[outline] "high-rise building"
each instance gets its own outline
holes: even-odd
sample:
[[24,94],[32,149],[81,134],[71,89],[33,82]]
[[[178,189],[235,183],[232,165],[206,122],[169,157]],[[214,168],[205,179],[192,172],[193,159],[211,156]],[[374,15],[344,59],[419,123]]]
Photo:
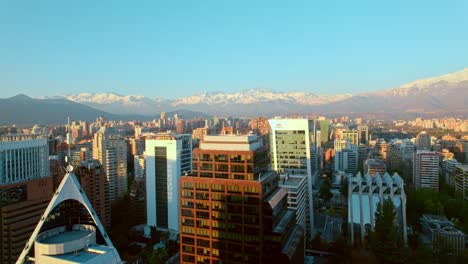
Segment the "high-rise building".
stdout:
[[7,185],[34,179],[42,178],[50,176],[49,157],[49,150],[46,135],[37,134],[10,134],[0,136],[0,185]]
[[446,182],[450,185],[454,186],[455,184],[454,180],[456,166],[459,165],[463,165],[455,159],[452,159],[448,160],[443,160],[442,163],[442,176],[444,176]]
[[374,158],[378,158],[384,160],[382,161],[386,161],[387,157],[387,145],[386,141],[382,138],[379,138],[376,142],[376,143],[373,150],[374,154]]
[[307,204],[307,177],[304,175],[280,175],[280,179],[279,186],[287,190],[287,195],[288,209],[293,209],[296,213],[296,223],[301,226],[302,226],[304,230],[311,230],[308,226],[306,221],[307,217],[306,211],[308,207]]
[[351,148],[351,144],[349,140],[345,139],[335,139],[333,143],[334,143],[334,148],[335,152],[340,151],[344,149],[349,149]]
[[454,178],[454,180],[455,192],[459,194],[466,200],[468,200],[468,165],[457,165],[455,169]]
[[327,143],[329,139],[329,121],[327,120],[318,120],[319,127],[320,133],[320,140],[322,145]]
[[111,223],[111,209],[109,197],[108,188],[109,183],[107,179],[104,174],[104,172],[100,163],[98,160],[89,159],[81,161],[79,165],[76,170],[76,175],[80,182],[82,188],[85,192],[92,206],[95,210],[102,222],[103,226],[109,228]]
[[145,149],[145,140],[143,139],[137,138],[134,138],[130,139],[129,143],[131,151],[131,154],[134,156],[138,155],[142,155]]
[[33,231],[35,224],[40,218],[54,192],[53,187],[53,180],[50,176],[49,151],[46,135],[25,134],[7,134],[0,136],[0,192],[1,196],[0,205],[0,262],[5,264],[14,263],[20,254],[23,246]]
[[414,154],[413,173],[413,182],[416,188],[430,188],[438,190],[439,186],[439,153],[435,152],[423,150],[419,150]]
[[101,164],[105,175],[109,183],[109,199],[111,203],[118,197],[124,194],[127,190],[127,143],[117,132],[115,128],[107,127],[103,127],[94,135],[93,146],[93,159],[98,160]]
[[294,210],[287,209],[287,189],[277,187],[279,179],[275,171],[268,171],[267,149],[263,145],[261,139],[255,135],[239,136],[226,135],[222,136],[206,136],[198,148],[193,150],[193,173],[180,178],[180,206],[181,216],[180,239],[180,263],[304,263],[304,231],[302,227],[296,224],[296,215]]
[[402,157],[403,161],[413,160],[414,158],[414,154],[416,150],[416,147],[414,143],[407,139],[406,139],[402,141],[401,145]]
[[312,238],[314,234],[313,229],[313,203],[312,186],[317,180],[317,155],[316,146],[315,125],[313,120],[301,119],[269,119],[271,129],[270,142],[270,156],[272,169],[282,174],[287,173],[291,175],[300,174],[307,175],[308,187],[307,199],[308,206],[307,211],[307,221],[310,229],[305,232]]
[[348,178],[348,221],[350,225],[350,229],[351,241],[354,242],[354,233],[356,228],[360,235],[361,241],[363,241],[366,233],[366,225],[370,225],[372,231],[375,227],[375,222],[374,218],[379,203],[382,204],[384,200],[391,199],[396,209],[396,220],[397,224],[401,229],[405,242],[407,237],[406,210],[406,202],[407,198],[404,189],[404,180],[396,173],[391,177],[387,172],[381,175],[371,176],[369,173],[362,176],[360,172],[356,175]]
[[387,171],[391,172],[395,172],[396,170],[400,170],[402,166],[402,158],[401,143],[397,142],[390,142],[387,146],[387,159],[386,161]]
[[369,135],[368,126],[366,125],[358,125],[357,128],[358,133],[359,137],[359,143],[362,144],[368,144],[369,139]]
[[353,145],[352,144],[351,149],[357,153],[358,157],[358,170],[362,170],[362,167],[365,161],[368,157],[368,150],[367,146],[363,144],[358,144],[360,145]]
[[38,220],[32,223],[34,232],[28,235],[29,240],[23,245],[24,247],[16,263],[24,263],[32,260],[38,264],[44,264],[53,263],[57,264],[76,263],[83,263],[96,264],[100,263],[121,264],[122,262],[118,253],[111,241],[86,195],[83,191],[73,171],[73,166],[67,166],[67,173],[64,177],[59,187],[48,204],[46,210]]
[[383,175],[387,172],[387,169],[385,163],[380,159],[367,159],[364,164],[364,173],[367,174],[368,174],[373,177],[374,176],[378,173],[378,174],[382,176]]
[[146,155],[137,155],[135,156],[134,157],[134,172],[135,180],[137,180],[137,181],[145,179],[146,175]]
[[416,142],[415,144],[417,148],[417,150],[425,150],[430,151],[431,149],[431,138],[429,134],[424,131],[423,131],[419,133],[416,138]]
[[355,150],[351,149],[343,149],[335,152],[335,156],[334,160],[335,164],[335,171],[337,172],[341,171],[354,174],[357,173],[358,169],[358,154]]
[[341,139],[348,140],[351,144],[356,145],[360,144],[359,143],[359,131],[355,130],[349,130],[347,131],[342,131],[341,134]]
[[191,135],[185,134],[160,133],[155,136],[146,138],[146,179],[147,213],[147,227],[153,226],[162,229],[179,231],[179,215],[178,182],[181,176],[190,173],[192,169],[192,146]]

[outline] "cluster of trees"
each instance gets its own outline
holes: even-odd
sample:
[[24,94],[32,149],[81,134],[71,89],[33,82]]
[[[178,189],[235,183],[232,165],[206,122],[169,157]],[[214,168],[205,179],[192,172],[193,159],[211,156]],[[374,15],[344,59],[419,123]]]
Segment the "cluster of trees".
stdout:
[[452,187],[444,183],[444,179],[440,179],[440,191],[424,188],[413,190],[415,189],[409,189],[405,190],[407,195],[407,218],[408,224],[413,226],[420,231],[419,220],[422,214],[444,215],[450,220],[461,230],[466,233],[468,233],[468,201],[466,201],[460,196],[456,195]]
[[[435,241],[431,247],[420,242],[419,233],[415,233],[409,236],[408,245],[404,243],[403,237],[401,232],[395,223],[396,217],[396,211],[392,201],[388,198],[383,204],[378,206],[375,216],[375,229],[372,231],[369,230],[369,246],[379,263],[441,263],[445,262],[450,263],[468,263],[468,251],[460,253],[456,253],[451,250],[443,240]],[[443,204],[439,201],[427,203],[426,201],[424,206],[436,212],[443,209]],[[423,191],[424,195],[428,190]],[[412,211],[408,208],[407,212]]]

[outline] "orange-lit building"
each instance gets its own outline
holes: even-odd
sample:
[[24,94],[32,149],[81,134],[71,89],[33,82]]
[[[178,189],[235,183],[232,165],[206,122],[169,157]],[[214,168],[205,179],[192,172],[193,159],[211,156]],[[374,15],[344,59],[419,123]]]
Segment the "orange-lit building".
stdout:
[[34,230],[41,216],[45,210],[53,194],[53,182],[52,177],[46,177],[24,182],[20,182],[15,184],[5,185],[0,185],[0,197],[1,195],[0,207],[0,263],[15,263],[25,244]]
[[87,160],[81,161],[76,171],[76,175],[80,182],[82,188],[85,192],[87,197],[102,223],[104,227],[109,228],[111,221],[111,208],[108,193],[108,181],[104,174],[101,164],[98,160]]
[[263,145],[260,138],[255,135],[241,136],[205,136],[199,147],[193,151],[193,173],[180,178],[180,263],[304,263],[304,229],[296,223],[295,211],[287,209],[287,190],[278,187],[279,178],[275,171],[267,171],[268,165],[267,149]]

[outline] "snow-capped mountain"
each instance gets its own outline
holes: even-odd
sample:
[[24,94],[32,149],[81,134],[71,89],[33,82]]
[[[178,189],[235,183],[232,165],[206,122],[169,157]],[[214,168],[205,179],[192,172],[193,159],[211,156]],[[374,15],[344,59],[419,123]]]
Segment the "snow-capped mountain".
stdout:
[[437,92],[445,92],[451,89],[455,89],[461,84],[468,81],[468,68],[463,69],[463,70],[435,77],[428,78],[414,81],[403,85],[399,87],[388,90],[381,91],[380,93],[384,95],[403,96],[408,96],[415,95],[428,92],[428,90],[440,90]]
[[210,105],[225,104],[256,104],[265,102],[280,101],[291,103],[298,103],[304,105],[319,105],[339,101],[351,97],[350,94],[337,95],[333,96],[325,95],[316,95],[312,93],[300,92],[279,92],[267,89],[250,89],[234,93],[214,92],[190,96],[176,100],[173,104],[174,106],[200,104],[200,103]]
[[451,112],[468,112],[468,67],[463,70],[436,77],[414,81],[396,88],[375,92],[352,95],[348,94],[330,95],[318,95],[307,92],[282,92],[265,89],[251,89],[233,93],[219,92],[208,92],[172,100],[161,98],[150,98],[140,95],[121,95],[113,93],[89,94],[91,93],[71,94],[58,97],[87,105],[100,110],[117,114],[126,114],[157,115],[163,111],[172,111],[182,109],[206,113],[211,115],[264,116],[299,113],[351,113],[374,112],[378,113],[391,112],[397,113],[414,112],[446,111]]

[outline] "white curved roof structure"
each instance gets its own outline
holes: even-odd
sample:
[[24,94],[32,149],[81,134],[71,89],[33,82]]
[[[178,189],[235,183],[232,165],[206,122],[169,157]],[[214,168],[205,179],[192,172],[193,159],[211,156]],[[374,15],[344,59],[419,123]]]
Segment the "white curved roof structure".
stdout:
[[[67,172],[44,213],[26,245],[23,250],[16,263],[21,264],[27,261],[34,261],[35,263],[39,263],[34,257],[28,257],[28,254],[31,248],[32,248],[46,219],[56,206],[66,200],[74,200],[80,202],[86,209],[96,225],[96,229],[98,229],[104,238],[106,245],[88,245],[82,250],[84,256],[87,252],[91,252],[96,255],[95,248],[100,248],[101,256],[96,258],[95,262],[87,260],[86,263],[102,263],[103,260],[107,263],[122,263],[119,255],[117,251],[114,247],[96,213],[92,207],[85,193],[82,189],[73,171],[73,166],[67,166]],[[62,257],[58,256],[55,258],[59,259]],[[74,263],[80,263],[79,261]]]

